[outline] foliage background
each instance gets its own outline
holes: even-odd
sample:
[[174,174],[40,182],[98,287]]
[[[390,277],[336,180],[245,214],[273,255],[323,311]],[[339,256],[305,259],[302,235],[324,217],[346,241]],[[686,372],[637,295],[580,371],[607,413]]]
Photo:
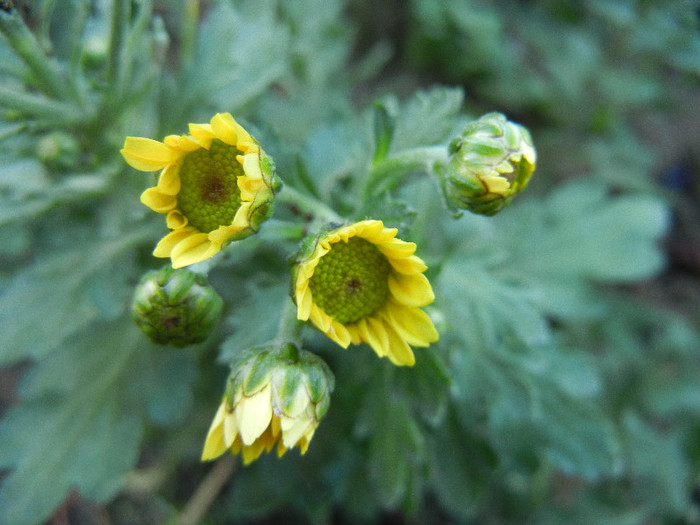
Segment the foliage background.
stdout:
[[[131,290],[143,272],[161,264],[149,254],[164,230],[162,220],[137,201],[149,178],[126,167],[117,153],[126,135],[161,138],[225,110],[240,118],[276,160],[279,174],[287,184],[314,194],[348,217],[369,215],[401,228],[428,263],[437,298],[431,312],[442,334],[440,343],[418,353],[414,369],[395,369],[365,349],[340,350],[309,329],[306,346],[328,361],[338,380],[330,408],[306,456],[264,457],[249,468],[236,468],[206,513],[205,523],[493,523],[697,523],[700,384],[698,113],[700,64],[699,3],[691,0],[549,1],[410,0],[381,2],[302,0],[178,1],[35,0],[2,3],[0,45],[0,359],[2,370],[0,437],[0,524],[185,522],[195,494],[216,467],[198,462],[202,441],[222,393],[227,361],[239,351],[273,336],[289,283],[287,261],[296,241],[284,239],[292,224],[304,221],[283,205],[257,236],[230,247],[209,278],[228,304],[223,323],[207,342],[183,351],[149,344],[129,319]],[[498,217],[450,217],[420,162],[410,184],[355,200],[371,166],[376,143],[372,103],[379,100],[396,121],[388,159],[399,159],[413,148],[447,143],[464,121],[494,109],[529,127],[538,150],[538,167],[529,189]]]

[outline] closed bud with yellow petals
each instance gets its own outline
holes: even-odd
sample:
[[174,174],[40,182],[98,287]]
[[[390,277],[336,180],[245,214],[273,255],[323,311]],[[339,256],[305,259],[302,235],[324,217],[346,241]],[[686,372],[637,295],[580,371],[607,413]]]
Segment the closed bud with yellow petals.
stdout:
[[494,215],[509,205],[513,197],[526,187],[535,168],[536,153],[528,130],[521,125],[508,121],[501,113],[489,113],[467,125],[460,136],[454,139],[449,146],[449,161],[442,171],[443,187],[448,206],[455,211],[462,209],[485,215]]
[[312,438],[322,418],[329,408],[330,396],[334,386],[334,378],[326,363],[310,352],[299,349],[290,343],[251,350],[233,369],[229,377],[225,394],[209,430],[202,454],[202,460],[216,459],[228,450],[235,454],[240,453],[246,465],[258,458],[262,452],[276,448],[279,457],[288,450],[298,446],[302,454],[306,453]]

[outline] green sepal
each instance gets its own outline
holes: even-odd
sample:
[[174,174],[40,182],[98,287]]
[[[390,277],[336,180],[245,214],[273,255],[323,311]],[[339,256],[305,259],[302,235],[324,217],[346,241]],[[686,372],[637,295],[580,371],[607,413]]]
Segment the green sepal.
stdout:
[[139,327],[153,342],[181,347],[204,341],[214,328],[221,314],[223,307],[223,300],[213,288],[208,285],[204,277],[184,269],[175,270],[168,265],[158,270],[152,270],[145,273],[135,289],[132,304],[132,317]]
[[268,350],[261,352],[253,358],[245,375],[241,379],[241,384],[243,395],[249,397],[253,395],[263,388],[271,379],[271,374],[277,363]]

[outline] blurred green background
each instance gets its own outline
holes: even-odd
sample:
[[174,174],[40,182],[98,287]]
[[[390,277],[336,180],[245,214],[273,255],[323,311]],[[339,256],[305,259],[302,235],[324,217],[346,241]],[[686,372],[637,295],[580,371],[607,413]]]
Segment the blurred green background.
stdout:
[[[700,176],[700,2],[693,0],[384,0],[375,2],[307,0],[156,1],[136,0],[4,0],[0,10],[0,524],[108,524],[207,523],[419,524],[504,523],[686,524],[700,523]],[[370,211],[417,243],[438,298],[430,313],[441,331],[441,343],[417,352],[416,368],[398,371],[363,348],[343,351],[308,329],[307,346],[327,360],[338,380],[330,409],[305,456],[265,457],[245,469],[239,463],[200,464],[201,445],[221,396],[231,356],[272,336],[289,284],[287,260],[296,243],[276,237],[295,212],[282,205],[260,234],[228,249],[208,278],[226,301],[225,318],[208,342],[183,350],[149,344],[131,321],[129,307],[134,285],[145,271],[162,265],[150,253],[166,227],[137,200],[152,178],[129,169],[118,154],[126,135],[155,138],[186,131],[187,122],[206,122],[217,111],[232,111],[276,160],[281,179],[298,190],[306,185],[347,218]],[[530,129],[538,154],[537,169],[526,192],[499,216],[450,218],[423,167],[408,184],[367,204],[349,201],[344,191],[371,166],[374,147],[373,104],[379,100],[396,122],[390,156],[423,146],[446,144],[467,120],[497,110]]]

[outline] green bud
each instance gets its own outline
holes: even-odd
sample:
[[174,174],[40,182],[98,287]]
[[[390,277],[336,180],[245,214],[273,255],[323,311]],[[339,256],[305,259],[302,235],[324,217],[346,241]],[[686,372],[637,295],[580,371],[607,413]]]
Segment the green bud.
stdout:
[[536,154],[528,129],[509,121],[501,113],[489,113],[467,125],[460,136],[454,139],[449,146],[449,161],[442,171],[444,193],[449,207],[454,211],[465,209],[482,215],[494,215],[510,204],[513,197],[525,188],[535,168]]
[[78,165],[80,158],[80,145],[77,139],[73,136],[62,131],[54,131],[41,138],[37,145],[37,158],[49,168],[61,170],[73,168]]
[[315,431],[329,407],[331,393],[334,387],[334,376],[324,361],[310,352],[299,349],[290,343],[254,349],[244,355],[232,368],[228,381],[225,395],[209,431],[202,456],[203,460],[214,459],[229,449],[234,453],[241,452],[246,465],[255,460],[265,450],[269,452],[276,445],[278,456],[283,455],[288,449],[299,447],[303,455],[306,451]]
[[203,276],[183,269],[177,269],[167,266],[160,269],[147,272],[136,287],[132,304],[132,312],[135,322],[148,337],[156,343],[181,347],[201,342],[209,335],[219,319],[223,305],[223,301],[216,291],[208,284]]

